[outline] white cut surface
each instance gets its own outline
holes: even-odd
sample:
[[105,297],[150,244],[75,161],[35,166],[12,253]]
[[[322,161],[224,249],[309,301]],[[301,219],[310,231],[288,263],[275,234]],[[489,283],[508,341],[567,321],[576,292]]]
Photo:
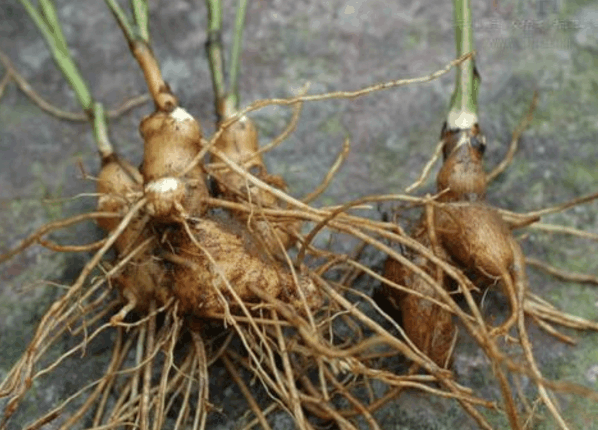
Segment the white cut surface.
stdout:
[[186,110],[180,107],[176,107],[170,114],[170,115],[174,120],[178,122],[182,122],[190,120],[194,120],[193,116],[189,114]]
[[155,180],[146,185],[145,190],[147,192],[165,193],[177,190],[180,185],[181,187],[181,182],[178,178],[170,177],[167,177]]
[[469,111],[450,111],[447,120],[447,124],[450,129],[468,129],[474,126],[478,121],[478,115]]

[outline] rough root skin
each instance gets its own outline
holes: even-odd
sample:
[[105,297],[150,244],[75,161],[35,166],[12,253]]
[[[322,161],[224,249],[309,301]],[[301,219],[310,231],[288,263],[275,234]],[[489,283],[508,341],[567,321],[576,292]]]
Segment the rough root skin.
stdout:
[[170,113],[157,111],[143,119],[140,125],[140,132],[144,140],[144,158],[141,170],[146,185],[145,190],[148,201],[148,211],[155,217],[167,222],[175,220],[187,215],[199,216],[205,213],[205,200],[209,195],[202,166],[197,165],[183,175],[191,162],[201,149],[202,130],[199,124],[191,115],[178,106]]
[[297,288],[301,288],[308,299],[308,305],[315,307],[322,303],[314,283],[306,276],[298,276],[298,287],[294,282],[290,271],[264,253],[259,251],[260,247],[253,237],[243,227],[232,220],[203,218],[191,227],[194,237],[182,235],[173,238],[172,246],[179,251],[166,257],[178,266],[171,274],[172,278],[171,283],[174,295],[178,298],[183,312],[200,316],[204,314],[224,312],[226,306],[221,299],[221,295],[228,301],[227,305],[233,307],[237,306],[231,287],[239,298],[244,302],[260,302],[251,291],[250,285],[281,299],[288,303],[297,303],[299,295]]

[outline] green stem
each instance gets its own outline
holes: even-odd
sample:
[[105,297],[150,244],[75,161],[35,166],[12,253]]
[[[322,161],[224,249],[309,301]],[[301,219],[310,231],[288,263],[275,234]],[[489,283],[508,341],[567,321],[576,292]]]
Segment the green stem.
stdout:
[[71,55],[65,38],[52,0],[39,0],[40,10],[36,9],[28,0],[20,0],[22,4],[42,34],[52,53],[55,61],[61,71],[73,89],[83,110],[89,114],[92,121],[97,147],[103,159],[114,152],[108,138],[106,118],[102,104],[94,102],[87,84],[81,75]]
[[[447,121],[449,128],[454,129],[460,129],[469,128],[477,122],[477,116],[478,110],[477,97],[479,85],[479,77],[476,72],[474,58],[472,58],[460,64],[458,70],[455,84],[455,88],[452,96]],[[474,51],[473,33],[473,29],[471,9],[471,0],[453,0],[454,9],[455,36],[457,56],[459,56]]]
[[66,40],[62,31],[60,23],[57,16],[56,10],[51,0],[39,0],[40,10],[41,8],[42,13],[45,18],[48,25],[53,34],[58,46],[60,46],[62,50],[66,51],[68,50]]
[[224,73],[224,64],[222,52],[221,32],[222,28],[222,7],[221,0],[206,0],[208,11],[208,30],[206,46],[211,73],[213,89],[215,96],[215,102],[216,112],[219,117],[222,115],[221,106],[224,102],[226,91]]
[[80,104],[85,111],[91,111],[93,100],[86,83],[71,56],[54,9],[51,0],[47,0],[40,2],[43,15],[31,4],[29,0],[20,0],[20,1],[42,34],[48,45],[57,65],[70,84],[74,91]]
[[238,86],[238,80],[240,68],[240,58],[242,50],[243,33],[244,29],[247,6],[247,0],[239,0],[236,12],[234,35],[233,43],[231,53],[229,84],[228,101],[233,106],[238,109],[240,100]]
[[105,113],[102,103],[97,102],[93,104],[93,110],[92,114],[94,134],[96,141],[98,150],[102,159],[104,159],[114,153],[113,148],[109,140],[107,130],[107,125]]
[[131,0],[131,7],[133,11],[135,18],[140,37],[148,44],[150,44],[149,23],[149,8],[147,0]]
[[129,44],[132,44],[135,39],[135,32],[125,12],[115,0],[105,0],[105,2],[113,14],[118,23],[122,30]]

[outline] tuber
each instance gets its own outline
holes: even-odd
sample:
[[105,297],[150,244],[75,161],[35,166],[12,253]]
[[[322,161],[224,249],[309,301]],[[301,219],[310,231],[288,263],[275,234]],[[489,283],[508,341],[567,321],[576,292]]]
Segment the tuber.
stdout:
[[[142,247],[133,255],[114,280],[117,287],[128,303],[130,309],[137,308],[144,310],[148,308],[151,300],[156,300],[163,305],[168,299],[167,291],[163,286],[166,270],[162,262],[157,259],[154,255],[157,245],[157,239],[146,216],[137,215],[126,227],[113,244],[119,258],[123,258],[140,246]],[[97,187],[98,197],[98,211],[115,212],[123,216],[116,218],[102,218],[98,220],[99,226],[107,232],[112,233],[119,225],[123,217],[142,192],[142,177],[138,170],[127,161],[113,153],[103,158],[101,171],[98,176]]]
[[200,165],[193,166],[188,172],[184,172],[201,149],[202,130],[198,122],[186,111],[179,106],[168,112],[159,110],[144,118],[140,125],[140,132],[144,140],[144,157],[141,171],[144,181],[144,190],[147,201],[147,212],[156,219],[164,221],[172,221],[184,216],[199,216],[205,212],[204,198],[209,197],[203,170]]
[[[136,196],[140,196],[142,192],[142,183],[143,179],[138,170],[127,161],[113,153],[102,159],[102,166],[98,176],[96,188],[99,195],[97,207],[98,211],[113,212],[120,214],[120,218],[101,218],[97,220],[98,225],[104,230],[109,233],[115,230],[121,222],[122,218],[130,208]],[[120,254],[125,249],[128,244],[132,242],[131,237],[136,235],[139,231],[130,225],[117,239],[114,246]]]
[[[449,365],[451,348],[456,331],[451,312],[428,300],[410,293],[403,292],[384,284],[383,293],[389,300],[393,309],[400,310],[403,329],[411,341],[425,354],[440,367],[445,367]],[[439,300],[439,296],[431,286],[420,276],[408,270],[394,259],[389,258],[385,261],[384,270],[384,276],[395,283],[406,287],[425,296]],[[414,256],[413,262],[432,277],[436,273],[433,264],[421,256]],[[413,237],[425,246],[430,247],[427,229],[419,227]],[[440,278],[439,283],[443,285],[445,280]],[[446,255],[441,251],[439,257],[443,257]],[[446,277],[441,273],[442,278]]]
[[180,231],[170,239],[170,245],[176,252],[164,255],[165,259],[173,263],[175,267],[170,273],[173,293],[179,300],[181,311],[199,316],[224,312],[225,306],[220,297],[225,298],[231,308],[237,308],[238,302],[233,298],[235,294],[244,302],[260,302],[249,287],[258,288],[292,305],[298,310],[302,309],[299,288],[301,289],[310,308],[315,308],[321,304],[321,297],[312,280],[298,273],[296,285],[290,271],[265,253],[261,251],[255,239],[244,226],[232,219],[221,217],[206,216],[194,223],[189,229],[193,236]]
[[[259,148],[257,130],[253,122],[248,116],[244,115],[223,130],[214,147],[223,153],[250,173],[272,186],[284,190],[286,189],[286,183],[282,177],[268,173],[262,157],[258,152]],[[226,168],[218,173],[217,190],[226,198],[233,201],[249,201],[259,207],[274,207],[282,205],[275,196],[250,184],[245,178],[237,173]],[[295,243],[294,232],[298,231],[298,222],[277,223],[270,225],[257,217],[252,215],[250,227],[258,233],[267,249],[276,254],[280,254],[281,244],[286,250]],[[235,113],[235,109],[228,107],[228,103],[223,102],[220,108],[220,116],[224,118],[232,117]],[[234,212],[235,217],[244,223],[248,223],[250,216],[245,212]]]
[[[485,138],[477,124],[468,129],[450,130],[444,125],[442,132],[444,162],[437,176],[437,188],[440,204],[434,206],[432,217],[422,217],[413,235],[416,240],[434,251],[437,256],[461,268],[478,287],[487,287],[500,281],[503,285],[511,307],[511,314],[505,323],[493,330],[492,334],[506,334],[516,321],[519,306],[517,292],[525,289],[527,284],[524,256],[518,244],[514,239],[508,226],[495,209],[484,202],[487,180],[482,161],[485,148]],[[395,309],[400,309],[404,329],[408,337],[440,367],[447,362],[455,330],[450,312],[424,298],[403,292],[385,285],[383,291]],[[432,298],[438,299],[433,287],[416,274],[410,272],[390,257],[385,264],[385,278]],[[414,262],[431,276],[435,274],[438,281],[445,289],[449,289],[449,280],[428,261],[421,256],[414,256]]]
[[487,186],[486,175],[483,169],[482,158],[485,151],[485,138],[477,124],[468,130],[449,130],[445,124],[441,133],[441,138],[443,142],[443,152],[444,162],[437,176],[437,191],[445,191],[440,198],[441,201],[460,201],[464,200],[473,201],[484,199]]
[[444,162],[437,177],[437,187],[439,192],[444,192],[439,199],[443,204],[435,210],[434,223],[439,242],[452,261],[477,282],[479,286],[488,286],[501,280],[511,306],[511,314],[505,323],[493,330],[493,334],[506,334],[516,321],[519,304],[517,298],[518,292],[527,288],[524,257],[520,247],[513,237],[509,228],[495,209],[484,202],[487,180],[482,165],[482,158],[485,147],[485,139],[477,125],[468,130],[442,131],[445,138]]

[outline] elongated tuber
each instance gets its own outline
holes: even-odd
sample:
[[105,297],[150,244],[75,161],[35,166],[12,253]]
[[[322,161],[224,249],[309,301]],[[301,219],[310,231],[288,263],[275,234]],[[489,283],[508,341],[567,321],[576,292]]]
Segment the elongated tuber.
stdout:
[[[493,334],[506,334],[516,321],[519,305],[516,293],[527,288],[524,257],[508,226],[495,209],[484,203],[487,183],[482,161],[485,148],[485,138],[477,124],[469,129],[451,130],[444,126],[442,132],[444,162],[437,176],[437,187],[440,204],[433,207],[433,216],[423,216],[413,235],[416,240],[434,251],[437,256],[461,268],[478,287],[488,287],[501,281],[511,306],[511,314],[505,323],[493,330]],[[451,313],[424,298],[385,286],[383,291],[395,308],[400,309],[404,330],[411,340],[440,366],[447,362],[454,333]],[[385,264],[385,277],[416,292],[432,298],[438,298],[432,286],[417,275],[404,268],[394,259],[389,258]],[[428,261],[420,256],[414,256],[413,261],[448,290],[449,280]]]
[[[445,367],[449,365],[451,348],[455,335],[456,329],[450,312],[429,300],[413,294],[400,291],[384,284],[382,293],[389,299],[394,310],[400,311],[403,329],[408,337],[417,347],[440,367]],[[385,260],[384,273],[386,278],[426,297],[439,300],[439,296],[432,286],[420,276],[410,271],[392,258]],[[421,256],[413,256],[413,262],[431,276],[435,276],[437,272],[434,265]],[[421,227],[414,233],[414,238],[424,245],[430,247],[430,242],[427,229]],[[441,273],[441,279],[437,279],[442,286],[445,282],[445,276]],[[447,257],[441,249],[439,257]]]
[[221,313],[225,308],[222,298],[226,299],[230,308],[238,308],[238,302],[234,297],[235,293],[243,302],[260,302],[248,286],[252,285],[301,309],[299,288],[303,292],[311,309],[321,304],[321,297],[313,282],[307,276],[299,275],[296,285],[289,270],[260,250],[253,236],[249,234],[244,226],[231,219],[204,217],[191,227],[193,236],[184,233],[173,236],[171,245],[177,252],[163,256],[177,267],[171,272],[173,293],[180,301],[181,311],[200,316],[212,313]]

